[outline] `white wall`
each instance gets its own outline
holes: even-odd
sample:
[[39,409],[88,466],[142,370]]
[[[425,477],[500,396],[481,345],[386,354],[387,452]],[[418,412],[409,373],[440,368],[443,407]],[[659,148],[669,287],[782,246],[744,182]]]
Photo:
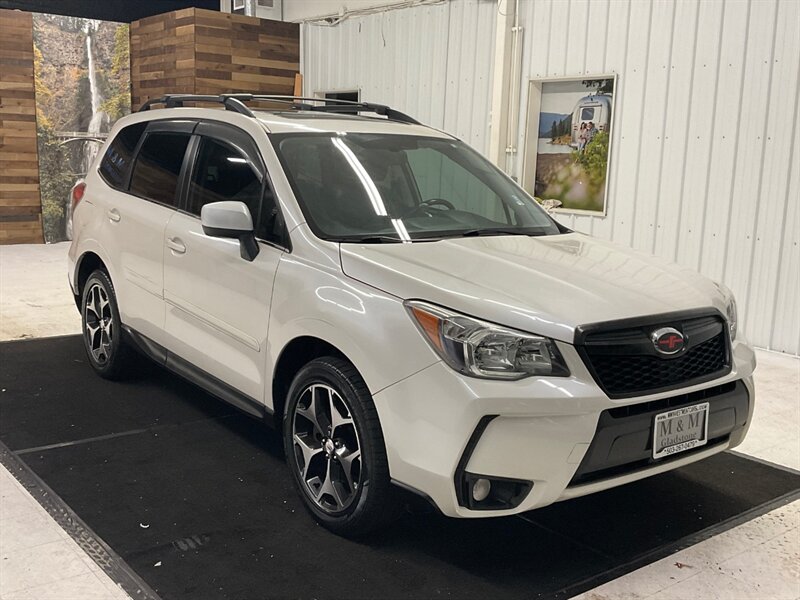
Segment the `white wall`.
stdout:
[[[559,216],[564,223],[576,229],[673,259],[730,286],[737,296],[745,333],[756,345],[794,354],[800,353],[800,140],[798,93],[800,65],[800,2],[793,0],[521,0],[521,23],[524,28],[523,75],[519,101],[524,116],[529,78],[618,73],[607,217]],[[485,153],[488,147],[489,97],[496,4],[490,0],[454,0],[447,4],[386,12],[381,15],[350,19],[335,27],[303,26],[303,54],[306,92],[328,89],[362,88],[362,99],[385,102],[464,139]],[[517,172],[521,172],[525,118],[520,119]]]
[[[798,127],[798,71],[800,64],[800,3],[793,0],[664,1],[540,0],[521,3],[525,40],[523,72],[525,78],[613,72],[618,74],[608,208],[605,218],[580,216],[566,217],[565,225],[666,257],[692,267],[729,286],[738,298],[746,333],[757,345],[795,354],[800,351],[800,134]],[[527,105],[527,87],[523,87],[519,103]]]
[[302,71],[304,75],[304,94],[311,95],[325,91],[361,89],[361,100],[388,104],[430,125],[454,133],[483,152],[488,144],[489,106],[496,7],[493,2],[484,0],[458,0],[454,2],[384,12],[372,15],[350,18],[333,27],[307,23],[302,26],[301,35]]
[[322,17],[337,14],[342,10],[358,10],[397,3],[399,0],[284,0],[284,19],[287,21],[301,21],[306,19]]

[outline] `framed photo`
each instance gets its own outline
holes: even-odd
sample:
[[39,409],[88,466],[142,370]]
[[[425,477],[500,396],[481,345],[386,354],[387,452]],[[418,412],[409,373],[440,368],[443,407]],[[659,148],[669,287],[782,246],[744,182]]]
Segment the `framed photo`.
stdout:
[[605,215],[607,206],[608,168],[611,155],[611,135],[613,126],[614,96],[616,85],[616,74],[553,79],[530,80],[523,172],[523,186],[530,193],[557,211]]

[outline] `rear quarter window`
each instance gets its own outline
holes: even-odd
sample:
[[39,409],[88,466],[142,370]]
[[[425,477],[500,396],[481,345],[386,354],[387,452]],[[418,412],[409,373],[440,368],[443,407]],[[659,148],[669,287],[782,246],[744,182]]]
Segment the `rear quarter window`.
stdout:
[[99,171],[104,180],[112,187],[124,191],[127,184],[127,178],[134,152],[147,126],[146,122],[131,125],[121,129],[109,145],[99,167]]

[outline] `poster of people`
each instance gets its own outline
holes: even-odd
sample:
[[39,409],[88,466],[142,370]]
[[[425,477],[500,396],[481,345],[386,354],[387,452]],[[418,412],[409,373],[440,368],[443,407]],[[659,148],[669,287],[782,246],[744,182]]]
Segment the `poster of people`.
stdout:
[[[542,82],[535,153],[535,181],[533,185],[534,196],[560,209],[605,213],[605,196],[613,110],[614,78],[597,78]],[[536,114],[529,117],[535,120]]]
[[65,16],[35,13],[33,17],[37,135],[44,234],[48,243],[70,239],[70,191],[76,181],[84,176],[115,121],[130,112],[130,96],[129,33],[127,24],[99,21]]

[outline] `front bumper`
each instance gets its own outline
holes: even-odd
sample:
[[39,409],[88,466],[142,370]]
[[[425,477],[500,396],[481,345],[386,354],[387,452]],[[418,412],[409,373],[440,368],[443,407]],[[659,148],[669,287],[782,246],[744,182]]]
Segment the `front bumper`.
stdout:
[[[755,353],[742,341],[733,344],[733,369],[723,378],[679,390],[622,400],[611,400],[597,386],[572,345],[558,344],[573,373],[569,378],[530,378],[515,382],[483,380],[462,376],[440,362],[374,394],[387,448],[391,476],[395,481],[428,497],[446,515],[456,517],[483,517],[507,515],[531,510],[561,500],[599,491],[682,466],[735,446],[743,440],[752,418],[754,394],[752,375],[755,365]],[[718,389],[730,394],[731,386],[740,391],[734,400],[728,396],[721,410],[715,410],[716,399],[710,398],[709,445],[657,462],[649,460],[648,440],[642,438],[642,431],[649,432],[649,415],[664,411],[658,407],[669,399],[689,394],[696,399],[701,390]],[[512,508],[500,510],[476,510],[464,507],[463,493],[456,492],[463,481],[464,473],[533,483]],[[627,422],[633,435],[618,443],[615,449],[596,442],[601,416],[621,407],[642,405],[652,403],[653,410],[638,410],[645,417]],[[622,446],[633,452],[636,461],[618,460],[629,453],[619,451]]]

